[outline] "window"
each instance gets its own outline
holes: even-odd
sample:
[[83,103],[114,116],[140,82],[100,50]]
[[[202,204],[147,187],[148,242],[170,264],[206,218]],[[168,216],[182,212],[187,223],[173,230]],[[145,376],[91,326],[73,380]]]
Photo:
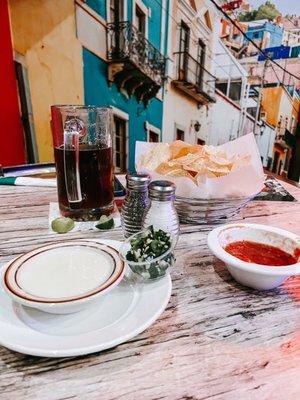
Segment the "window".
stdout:
[[197,144],[200,145],[205,145],[205,141],[199,138],[197,138]]
[[228,83],[227,81],[225,82],[218,82],[217,80],[216,85],[216,89],[217,89],[222,92],[222,93],[226,95],[227,93],[227,87]]
[[203,75],[204,71],[203,70],[205,63],[205,44],[199,38],[198,47],[197,63],[198,61],[197,69],[198,67],[197,76],[197,83],[200,88],[202,88],[203,80]]
[[145,123],[145,129],[147,132],[147,141],[150,142],[159,142],[160,140],[161,134],[161,130],[155,126],[150,124],[147,120]]
[[115,115],[114,116],[114,134],[113,139],[114,158],[115,172],[125,172],[127,169],[127,140],[126,136],[127,126],[127,121]]
[[136,25],[137,29],[144,35],[146,34],[146,15],[138,5],[136,5],[135,11]]
[[189,57],[188,52],[189,52],[190,30],[188,26],[182,21],[181,24],[180,36],[179,47],[179,80],[187,80],[188,67]]
[[180,129],[181,128],[176,128],[176,140],[180,140],[184,141],[184,130]]
[[123,21],[124,19],[124,6],[123,1],[117,0],[110,0],[109,3],[109,21],[112,22],[116,22]]
[[294,115],[293,117],[292,115],[290,127],[290,132],[293,133],[294,133],[295,119]]
[[189,27],[182,21],[181,23],[180,38],[180,42],[179,51],[182,52],[187,52],[189,51],[189,47],[190,31]]
[[233,82],[232,80],[230,84],[229,94],[229,98],[233,100],[234,101],[239,101],[241,97],[241,89],[242,85],[241,81]]
[[211,31],[212,29],[212,24],[210,16],[209,11],[206,11],[204,14],[204,19],[207,26]]
[[159,142],[159,134],[150,130],[148,134],[149,136],[148,135],[149,140],[147,141],[152,142]]
[[247,113],[249,114],[254,118],[255,118],[256,112],[257,107],[248,107],[247,109]]

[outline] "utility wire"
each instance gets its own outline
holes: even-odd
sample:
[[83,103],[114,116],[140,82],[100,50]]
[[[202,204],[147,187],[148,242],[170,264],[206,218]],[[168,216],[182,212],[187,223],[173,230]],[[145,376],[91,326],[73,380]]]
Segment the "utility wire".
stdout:
[[[247,36],[242,30],[228,14],[222,10],[222,9],[214,0],[210,0],[221,13],[238,29],[247,40],[253,44],[255,48],[256,48],[267,58],[281,69],[291,76],[295,77],[296,79],[300,80],[300,77],[299,77],[292,73],[287,70],[278,63],[275,61],[268,55],[251,39],[247,37]],[[177,27],[181,28],[181,24],[177,22],[177,21],[171,13],[169,13],[169,10],[161,4],[158,0],[154,0],[166,13],[174,22]],[[212,57],[208,56],[216,65],[225,71],[220,64],[217,63]],[[195,44],[198,44],[198,40],[200,39],[195,36],[196,35],[191,35],[192,38],[192,36],[196,39],[192,42]],[[230,76],[230,74],[226,71],[226,75]],[[206,50],[206,54],[208,55],[207,48]],[[210,53],[212,53],[211,50]]]
[[[237,28],[247,40],[251,42],[263,55],[276,65],[282,70],[287,73],[291,76],[294,76],[295,78],[300,80],[300,78],[288,71],[286,69],[276,62],[261,49],[255,42],[248,38],[245,34],[239,27],[227,14],[227,13],[222,10],[222,8],[217,5],[214,0],[210,0],[215,6],[233,25],[237,27]],[[162,6],[162,5],[158,0],[154,0],[166,13],[174,22],[177,27],[181,28],[181,24],[177,22],[173,15],[169,12],[167,8]],[[206,55],[220,68],[225,72],[225,74],[231,77],[230,73],[222,66],[213,58],[206,51]],[[205,81],[204,83],[208,84],[212,89],[213,87],[209,81]],[[194,37],[195,39],[194,43],[198,44],[198,39],[195,35]],[[275,74],[279,83],[282,83],[278,77],[276,73]],[[297,111],[294,106],[293,104],[293,108],[296,112]],[[229,65],[236,65],[233,63]],[[228,55],[225,52],[224,55]],[[275,71],[273,67],[274,73]],[[211,50],[210,53],[212,53]],[[271,65],[273,68],[272,64]]]
[[211,3],[214,4],[217,9],[231,22],[246,39],[263,55],[269,60],[281,69],[298,80],[300,80],[300,77],[287,70],[269,56],[266,52],[262,50],[262,48],[257,45],[253,40],[249,38],[239,26],[215,1],[216,0],[210,0]]

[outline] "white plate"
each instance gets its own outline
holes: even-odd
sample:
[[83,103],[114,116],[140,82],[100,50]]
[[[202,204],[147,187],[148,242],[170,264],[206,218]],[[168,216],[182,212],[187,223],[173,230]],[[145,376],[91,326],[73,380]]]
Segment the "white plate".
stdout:
[[[10,349],[23,353],[37,356],[54,357],[63,357],[83,355],[111,348],[132,338],[148,328],[160,315],[164,310],[170,298],[172,285],[170,276],[153,282],[141,283],[129,274],[123,278],[122,282],[110,292],[102,297],[85,310],[74,314],[62,315],[53,315],[34,309],[25,307],[11,301],[1,285],[0,290],[0,344]],[[106,243],[117,249],[122,244],[116,241],[104,240],[100,242]]]
[[125,265],[119,256],[118,251],[107,244],[101,243],[91,240],[73,240],[64,242],[45,245],[26,253],[7,263],[3,275],[3,286],[9,296],[18,303],[47,312],[57,314],[66,314],[83,310],[100,297],[114,288],[122,280],[125,270]]

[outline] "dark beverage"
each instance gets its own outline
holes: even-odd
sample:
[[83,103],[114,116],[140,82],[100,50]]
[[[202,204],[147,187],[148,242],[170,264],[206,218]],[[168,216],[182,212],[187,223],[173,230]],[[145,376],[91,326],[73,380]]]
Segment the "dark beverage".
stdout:
[[75,168],[74,170],[76,152],[72,149],[64,150],[63,147],[54,147],[54,154],[55,158],[57,175],[58,197],[60,209],[61,213],[76,220],[98,220],[102,214],[111,212],[113,208],[113,175],[112,148],[82,147],[82,144],[79,148],[79,168],[81,192],[83,201],[71,202],[68,199],[65,176],[65,164],[69,175],[71,170],[75,174]]

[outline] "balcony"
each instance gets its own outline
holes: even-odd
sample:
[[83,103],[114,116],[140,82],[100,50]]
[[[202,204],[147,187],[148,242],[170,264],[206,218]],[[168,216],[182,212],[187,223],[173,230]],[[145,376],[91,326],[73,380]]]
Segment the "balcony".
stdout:
[[283,148],[290,148],[292,149],[296,147],[296,136],[291,133],[288,129],[285,129],[283,134],[281,131],[278,132],[275,138],[275,143]]
[[145,37],[139,30],[126,20],[125,22],[111,23],[107,24],[107,59],[109,63],[108,79],[111,83],[115,82],[120,90],[126,91],[129,96],[135,95],[137,99],[147,105],[150,99],[156,96],[157,93],[164,82],[165,76],[165,58]]
[[197,101],[199,105],[205,105],[212,102],[216,102],[215,95],[215,86],[216,78],[210,73],[196,60],[187,52],[175,52],[176,62],[176,79],[172,81],[176,87]]

